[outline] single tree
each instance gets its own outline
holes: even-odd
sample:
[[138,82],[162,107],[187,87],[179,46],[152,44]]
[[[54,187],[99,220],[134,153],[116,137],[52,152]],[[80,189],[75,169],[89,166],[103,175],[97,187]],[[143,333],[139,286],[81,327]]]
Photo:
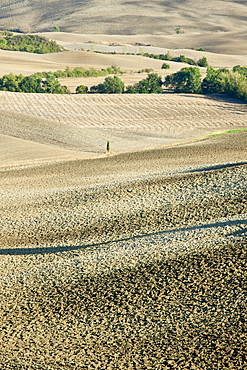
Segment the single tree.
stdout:
[[22,75],[16,75],[12,73],[7,74],[9,75],[5,75],[1,78],[0,79],[0,90],[5,91],[17,92],[21,92],[20,86],[19,85],[23,79],[25,77]]
[[27,76],[23,78],[19,85],[20,89],[22,92],[31,93],[43,93],[44,91],[42,88],[42,78],[37,78],[33,76]]
[[225,89],[225,83],[223,73],[228,71],[225,69],[215,69],[211,67],[209,67],[208,69],[207,67],[207,72],[206,76],[203,80],[201,85],[202,91],[205,94],[220,93],[224,93]]
[[59,81],[52,73],[48,73],[46,78],[43,80],[42,81],[42,89],[43,89],[45,93],[59,94],[63,94],[68,92],[65,92],[65,88],[62,86],[61,85]]

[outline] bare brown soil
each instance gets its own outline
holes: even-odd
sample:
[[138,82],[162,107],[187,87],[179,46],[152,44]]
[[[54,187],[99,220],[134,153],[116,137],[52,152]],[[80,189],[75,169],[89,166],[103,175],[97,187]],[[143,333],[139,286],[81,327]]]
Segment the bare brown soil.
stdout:
[[110,156],[103,158],[1,168],[1,207],[0,292],[1,296],[0,325],[0,364],[3,369],[106,369],[224,369],[245,369],[246,343],[244,324],[246,317],[246,297],[244,292],[246,275],[246,151],[247,133],[238,132],[169,148]]
[[[0,368],[6,370],[169,370],[246,370],[246,247],[247,201],[246,197],[247,159],[247,131],[211,137],[206,135],[229,130],[246,128],[246,104],[221,96],[211,96],[167,94],[144,96],[75,95],[65,96],[0,92]],[[0,28],[17,28],[34,32],[49,31],[56,25],[66,32],[40,34],[58,41],[69,50],[64,53],[45,55],[0,51],[0,76],[10,72],[28,75],[38,71],[53,71],[77,66],[103,68],[117,64],[126,73],[121,76],[127,86],[147,76],[139,70],[150,68],[164,76],[186,65],[170,62],[170,70],[161,70],[162,61],[126,54],[128,50],[185,55],[196,60],[206,55],[211,66],[232,68],[235,64],[247,65],[246,28],[246,4],[242,1],[224,1],[202,3],[198,1],[152,2],[85,2],[41,1],[5,2],[1,8]],[[74,92],[79,83],[89,86],[102,82],[102,78],[60,80]],[[96,54],[92,50],[122,52],[126,55]],[[202,47],[210,52],[181,49]],[[175,27],[180,27],[186,32],[176,35]],[[106,153],[106,141],[110,141],[110,153]]]

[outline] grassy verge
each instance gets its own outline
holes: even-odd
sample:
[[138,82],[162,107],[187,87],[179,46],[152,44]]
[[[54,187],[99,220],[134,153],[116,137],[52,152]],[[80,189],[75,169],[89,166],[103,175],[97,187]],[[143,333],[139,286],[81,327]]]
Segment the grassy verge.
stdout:
[[222,135],[223,135],[231,133],[243,131],[247,131],[247,129],[231,129],[233,130],[228,130],[226,131],[213,134],[206,135],[209,137],[217,136]]

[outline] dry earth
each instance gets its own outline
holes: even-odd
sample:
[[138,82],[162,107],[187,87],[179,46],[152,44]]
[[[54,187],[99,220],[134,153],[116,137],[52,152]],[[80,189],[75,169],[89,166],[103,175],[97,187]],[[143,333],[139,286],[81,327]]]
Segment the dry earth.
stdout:
[[[0,368],[6,370],[111,370],[247,370],[246,303],[247,135],[245,131],[210,137],[206,136],[214,132],[246,128],[246,104],[221,96],[213,96],[165,94],[152,96],[110,96],[106,95],[66,96],[24,94],[0,92]],[[64,31],[80,32],[85,34],[43,33],[64,45],[69,50],[63,54],[38,55],[0,50],[0,76],[12,72],[27,75],[38,71],[55,70],[78,66],[102,68],[118,64],[125,73],[122,78],[127,85],[147,76],[137,72],[148,67],[163,75],[169,72],[161,70],[162,62],[138,56],[96,54],[91,51],[149,52],[183,54],[196,60],[205,55],[213,67],[232,67],[238,64],[247,66],[246,27],[246,5],[244,1],[174,1],[132,2],[108,1],[101,3],[62,1],[55,1],[5,1],[1,3],[0,28],[20,28],[32,32],[50,31],[56,24]],[[73,90],[81,83],[89,86],[100,83],[100,79],[68,79],[61,81]],[[170,74],[184,65],[170,62]],[[185,48],[202,47],[211,52],[181,49]],[[174,29],[181,26],[186,33],[176,35]],[[107,139],[112,147],[109,155],[105,153]]]
[[[62,31],[89,34],[122,35],[140,35],[140,41],[143,34],[148,42],[153,44],[153,36],[160,40],[165,36],[165,44],[169,43],[170,48],[191,47],[209,47],[210,51],[234,54],[247,54],[246,39],[246,23],[247,9],[245,0],[239,1],[227,0],[209,1],[205,4],[198,0],[177,0],[172,2],[167,0],[140,1],[136,0],[127,2],[122,0],[111,1],[107,0],[102,1],[94,0],[76,2],[72,0],[65,1],[61,0],[21,0],[17,2],[13,0],[3,0],[1,4],[1,11],[0,28],[5,29],[18,29],[28,32],[38,32],[51,31],[54,26],[59,26]],[[184,30],[184,34],[176,34],[174,30],[179,27]]]
[[246,179],[247,171],[246,150],[247,134],[243,131],[176,146],[141,152],[120,154],[103,158],[1,168],[0,174],[1,203],[0,316],[0,364],[3,369],[42,369],[46,370],[75,369],[136,369],[140,370],[155,369],[216,369],[246,369],[246,230],[247,218]]

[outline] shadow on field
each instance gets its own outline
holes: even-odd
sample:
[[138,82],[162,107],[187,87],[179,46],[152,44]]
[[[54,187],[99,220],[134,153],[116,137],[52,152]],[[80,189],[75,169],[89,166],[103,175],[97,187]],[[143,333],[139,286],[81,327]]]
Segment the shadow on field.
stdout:
[[[78,250],[83,249],[108,245],[112,243],[124,242],[136,239],[140,239],[152,236],[175,232],[187,231],[191,231],[200,229],[204,229],[216,227],[222,227],[234,225],[247,225],[247,220],[243,219],[244,220],[232,220],[212,223],[195,226],[172,229],[161,231],[159,232],[143,234],[125,238],[109,240],[105,242],[102,242],[77,246],[52,247],[42,248],[18,248],[0,249],[0,255],[23,255],[46,254],[62,252]],[[236,231],[226,235],[231,237],[231,235],[236,236],[244,232],[242,228],[240,231]]]
[[245,165],[247,164],[247,162],[237,162],[235,163],[219,164],[211,166],[205,166],[197,169],[187,170],[184,172],[192,172],[190,173],[199,172],[208,171],[222,169],[227,168],[236,167],[240,166]]

